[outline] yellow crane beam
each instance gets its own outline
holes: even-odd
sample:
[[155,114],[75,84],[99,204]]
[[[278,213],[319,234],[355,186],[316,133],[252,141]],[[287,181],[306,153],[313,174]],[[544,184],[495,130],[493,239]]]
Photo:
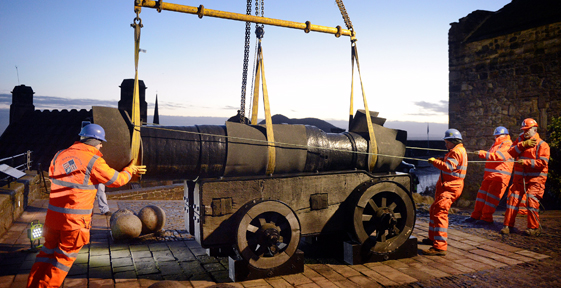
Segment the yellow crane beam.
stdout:
[[198,15],[200,19],[205,16],[248,22],[303,30],[307,33],[311,31],[333,34],[337,37],[343,36],[354,36],[354,31],[343,29],[339,26],[335,27],[330,27],[311,24],[309,20],[304,23],[276,19],[249,15],[222,11],[218,10],[207,9],[202,4],[198,7],[169,3],[161,1],[135,0],[135,9],[139,9],[142,7],[153,8],[159,11],[164,10],[185,13]]

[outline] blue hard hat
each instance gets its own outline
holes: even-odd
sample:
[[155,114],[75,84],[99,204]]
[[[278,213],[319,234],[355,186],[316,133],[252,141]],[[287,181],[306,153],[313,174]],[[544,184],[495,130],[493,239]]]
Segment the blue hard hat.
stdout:
[[106,142],[107,142],[105,138],[105,132],[103,128],[99,125],[95,124],[88,124],[82,128],[79,134],[79,136],[87,138],[92,138]]
[[494,131],[494,134],[492,134],[496,136],[499,135],[508,135],[509,133],[508,129],[502,126],[497,127]]
[[458,139],[462,140],[462,137],[460,132],[456,129],[449,129],[445,131],[445,135],[443,139],[445,140],[452,139]]

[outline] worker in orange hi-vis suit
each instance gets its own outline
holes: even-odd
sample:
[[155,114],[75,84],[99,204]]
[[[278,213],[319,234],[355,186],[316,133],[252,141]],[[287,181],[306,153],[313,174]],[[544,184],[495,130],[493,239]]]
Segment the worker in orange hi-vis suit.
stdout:
[[446,255],[447,246],[448,212],[453,202],[461,196],[468,164],[466,151],[462,143],[462,137],[460,132],[455,129],[448,129],[445,133],[444,139],[446,147],[449,151],[442,160],[429,157],[428,162],[442,171],[436,185],[435,200],[430,209],[430,215],[428,239],[423,239],[422,243],[432,245],[429,249],[423,251],[423,254],[430,255],[442,256]]
[[102,127],[96,124],[90,124],[83,127],[79,135],[82,139],[67,149],[59,151],[53,158],[49,171],[51,186],[50,198],[44,228],[45,242],[35,261],[30,272],[27,287],[57,287],[61,286],[80,250],[85,244],[89,243],[92,213],[94,201],[97,193],[97,184],[103,184],[109,187],[119,187],[128,183],[134,174],[142,174],[146,172],[145,166],[137,166],[131,163],[120,172],[110,168],[102,157],[102,153],[99,151],[105,138],[105,132]]
[[515,223],[515,219],[523,195],[527,195],[527,229],[524,233],[529,236],[539,236],[541,233],[541,228],[539,222],[539,200],[542,199],[548,172],[548,165],[550,154],[550,148],[548,144],[540,138],[537,132],[538,126],[537,122],[531,118],[527,118],[522,123],[521,129],[523,132],[508,152],[513,158],[517,159],[514,168],[513,183],[509,190],[507,201],[507,209],[505,213],[504,226],[500,231],[501,234],[509,234]]
[[518,211],[516,216],[527,216],[528,211],[527,208],[527,198],[525,194],[521,196],[522,197],[518,206]]
[[507,153],[512,144],[507,128],[500,126],[495,129],[494,133],[495,141],[491,148],[487,151],[480,150],[478,153],[479,157],[487,160],[485,167],[483,180],[477,195],[474,210],[469,218],[466,219],[465,222],[473,222],[485,225],[493,224],[493,214],[508,185],[512,173],[513,165],[512,158],[509,162],[510,155]]

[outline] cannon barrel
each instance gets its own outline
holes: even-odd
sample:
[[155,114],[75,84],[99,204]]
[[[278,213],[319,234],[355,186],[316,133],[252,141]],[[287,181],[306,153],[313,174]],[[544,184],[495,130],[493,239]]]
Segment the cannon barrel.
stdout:
[[[178,180],[249,175],[264,175],[267,167],[268,159],[268,146],[265,127],[261,125],[249,125],[227,121],[224,125],[166,126],[141,126],[142,163],[147,166],[147,174],[143,176],[143,180]],[[341,170],[367,170],[368,133],[360,132],[327,133],[314,126],[303,125],[273,124],[276,159],[274,174],[283,174]],[[108,142],[101,150],[109,166],[120,169],[130,163],[130,132],[132,127],[126,114],[118,109],[105,107],[93,107],[94,122],[105,128]],[[394,171],[400,163],[405,152],[406,132],[373,124],[378,147],[378,158],[373,172],[387,172]]]

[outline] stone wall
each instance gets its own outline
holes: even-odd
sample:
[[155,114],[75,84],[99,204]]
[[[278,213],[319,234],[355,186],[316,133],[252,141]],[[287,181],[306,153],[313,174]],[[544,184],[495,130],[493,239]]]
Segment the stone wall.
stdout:
[[172,185],[153,187],[134,189],[124,191],[106,192],[108,200],[183,200],[184,192],[184,184],[172,184]]
[[[522,120],[529,117],[534,118],[538,123],[540,136],[546,140],[546,127],[551,118],[561,116],[561,22],[473,42],[464,42],[473,30],[493,12],[476,11],[456,23],[452,23],[449,35],[449,127],[458,129],[462,133],[467,151],[486,150],[494,143],[493,132],[495,127],[502,126],[507,127],[513,140],[519,135]],[[473,162],[469,165],[463,197],[474,200],[483,176],[484,163]],[[471,155],[470,160],[481,160]]]
[[43,180],[36,171],[26,171],[26,175],[16,181],[2,187],[0,187],[0,235],[2,235],[11,227],[13,222],[19,218],[27,206],[29,204],[38,199],[44,199],[49,197],[46,191],[49,191],[51,182],[46,179],[47,186],[45,186]]

